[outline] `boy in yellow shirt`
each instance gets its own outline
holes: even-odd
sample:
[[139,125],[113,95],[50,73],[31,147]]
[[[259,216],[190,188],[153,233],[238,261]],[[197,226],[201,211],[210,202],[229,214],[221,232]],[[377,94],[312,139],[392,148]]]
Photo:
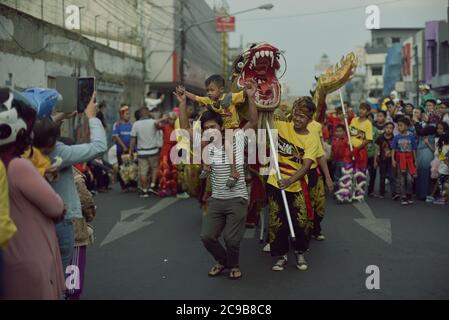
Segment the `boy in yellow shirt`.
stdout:
[[239,129],[240,121],[237,111],[238,106],[245,102],[245,95],[243,90],[237,93],[225,93],[225,79],[219,75],[212,75],[205,82],[207,94],[205,97],[195,95],[186,91],[187,98],[196,102],[201,106],[208,108],[220,114],[223,119],[225,129]]
[[373,141],[373,127],[371,122],[368,118],[368,114],[370,113],[371,109],[370,105],[366,103],[361,103],[359,109],[359,117],[357,117],[352,120],[349,128],[353,150],[354,163],[346,164],[343,172],[345,173],[342,179],[352,180],[352,175],[354,175],[355,181],[355,185],[352,185],[352,191],[344,193],[346,191],[340,188],[339,193],[344,194],[343,201],[353,201],[351,200],[363,201],[365,194],[365,187],[367,183],[366,174],[368,167],[368,157],[367,146]]
[[[238,129],[240,124],[240,119],[237,111],[237,107],[245,102],[245,95],[244,90],[237,93],[225,93],[225,81],[223,77],[219,75],[212,75],[205,81],[207,96],[197,96],[187,91],[185,93],[187,98],[196,102],[201,106],[220,114],[223,120],[224,129]],[[239,174],[235,164],[235,155],[232,155],[233,160],[231,164],[231,175],[227,185],[231,188],[234,187],[239,178]],[[200,178],[206,178],[210,170],[210,165],[204,165],[202,174],[201,174]],[[225,140],[226,146],[226,150],[232,150],[232,143]]]

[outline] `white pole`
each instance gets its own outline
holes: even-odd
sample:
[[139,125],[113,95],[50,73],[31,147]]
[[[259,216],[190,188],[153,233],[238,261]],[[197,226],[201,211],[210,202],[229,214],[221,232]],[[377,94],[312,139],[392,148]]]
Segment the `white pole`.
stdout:
[[261,224],[260,229],[260,235],[259,237],[260,243],[263,243],[264,238],[265,224],[265,211],[264,213],[265,208],[262,208],[260,214],[260,220]]
[[[266,123],[267,125],[268,137],[269,135],[271,153],[275,164],[276,173],[277,173],[278,180],[281,180],[282,178],[278,162],[277,151],[274,146],[274,141],[271,133],[271,129],[268,120]],[[285,191],[281,189],[281,192],[284,204],[290,231],[290,234],[293,241],[295,241],[295,233],[293,227],[289,208]]]
[[[342,94],[341,89],[339,91],[341,103],[342,109],[344,116],[345,125],[347,133],[349,146],[350,146],[351,153],[353,153],[353,147],[352,143],[351,138],[348,121],[348,117],[344,104],[344,102]],[[353,160],[355,160],[353,154],[352,156]]]

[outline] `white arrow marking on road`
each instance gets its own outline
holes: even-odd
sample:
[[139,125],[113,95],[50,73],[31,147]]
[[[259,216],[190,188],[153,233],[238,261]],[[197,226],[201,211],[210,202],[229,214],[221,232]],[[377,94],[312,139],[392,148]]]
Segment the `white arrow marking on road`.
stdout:
[[[155,214],[163,210],[178,201],[180,199],[174,198],[164,198],[158,202],[152,207],[146,210],[145,207],[141,207],[128,210],[121,211],[121,220],[115,224],[115,225],[108,234],[100,245],[100,247],[119,239],[153,223],[152,221],[147,222],[146,220]],[[133,215],[137,214],[142,213],[139,217],[132,221],[123,221],[125,220]]]
[[355,219],[355,221],[381,239],[389,244],[393,243],[392,242],[391,222],[390,219],[377,219],[373,213],[371,209],[365,201],[361,203],[353,203],[354,207],[364,216],[364,219]]
[[120,221],[126,220],[129,217],[136,214],[141,213],[144,211],[145,207],[138,207],[140,208],[136,208],[128,210],[121,211],[121,219]]

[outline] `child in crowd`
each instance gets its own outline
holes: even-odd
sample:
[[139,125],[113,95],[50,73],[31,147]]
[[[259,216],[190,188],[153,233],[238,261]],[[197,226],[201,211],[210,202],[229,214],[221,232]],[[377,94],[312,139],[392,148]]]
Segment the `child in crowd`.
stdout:
[[71,265],[77,267],[79,285],[72,289],[68,289],[66,293],[66,298],[69,300],[79,300],[81,296],[84,287],[86,262],[87,254],[86,256],[87,246],[93,244],[93,228],[89,224],[94,218],[96,214],[96,208],[92,194],[88,191],[83,174],[79,170],[73,167],[74,180],[78,194],[79,194],[83,217],[72,219],[72,221],[74,228],[74,250],[71,262]]
[[377,138],[376,143],[378,146],[378,151],[376,155],[375,162],[375,167],[379,168],[380,177],[379,188],[379,198],[383,199],[385,196],[385,192],[386,180],[387,178],[389,182],[392,199],[395,200],[399,197],[396,193],[396,181],[392,164],[392,151],[394,135],[393,136],[394,126],[393,122],[387,122],[384,127],[384,132]]
[[[330,135],[334,135],[336,127],[339,125],[345,125],[344,116],[344,115],[343,111],[341,107],[336,107],[335,110],[335,115],[330,115],[327,120],[330,133]],[[348,123],[351,123],[353,116],[348,114]]]
[[412,190],[413,178],[416,178],[417,174],[416,161],[416,152],[417,148],[416,137],[409,133],[408,129],[411,124],[409,118],[403,117],[398,120],[398,128],[399,134],[394,137],[393,144],[392,163],[399,182],[398,185],[402,201],[401,200],[402,205],[412,204]]
[[53,152],[60,130],[59,125],[49,118],[45,118],[36,121],[33,130],[34,137],[33,142],[33,146],[24,153],[23,157],[30,160],[39,172],[41,176],[45,177],[50,183],[58,178],[57,168],[62,164],[62,159],[55,159],[53,166],[49,155]]
[[[207,94],[209,94],[205,97],[197,96],[187,91],[183,88],[180,88],[181,91],[185,91],[187,98],[196,102],[201,106],[209,109],[220,114],[222,118],[225,129],[238,129],[240,124],[240,119],[237,110],[238,106],[245,102],[245,95],[244,90],[237,93],[225,93],[225,81],[223,77],[219,75],[212,75],[205,82]],[[227,185],[228,187],[233,188],[236,184],[240,177],[236,165],[234,155],[231,154],[233,142],[225,140],[225,145],[229,159],[233,159],[230,164],[231,168],[231,173]],[[206,178],[210,170],[210,166],[205,164],[200,178]]]
[[334,136],[332,140],[332,148],[331,155],[333,164],[334,180],[336,184],[335,190],[338,191],[339,182],[342,176],[342,170],[345,164],[351,162],[351,154],[345,127],[344,125],[339,124],[335,128]]
[[359,109],[359,117],[354,118],[351,122],[350,127],[351,142],[353,147],[353,155],[354,161],[345,164],[343,179],[344,180],[352,181],[355,177],[355,185],[352,185],[351,190],[345,189],[347,188],[341,189],[337,192],[337,197],[342,202],[355,200],[360,201],[364,200],[366,181],[366,172],[368,168],[368,156],[367,147],[373,140],[373,126],[371,122],[368,118],[368,114],[370,113],[370,106],[366,103],[361,103]]
[[374,121],[374,116],[371,112],[368,116],[368,118],[371,122],[373,124],[372,129],[373,127],[373,138],[372,142],[367,145],[368,161],[369,182],[368,187],[368,194],[371,198],[375,195],[374,192],[375,182],[377,174],[377,168],[375,165],[375,158],[377,151],[377,145],[375,142],[379,136],[379,132],[376,127]]
[[446,186],[449,182],[449,134],[446,133],[439,138],[435,152],[436,156],[440,162],[438,172],[439,176],[438,177],[438,186],[440,193],[440,198],[433,203],[440,204],[446,204],[447,202]]
[[380,110],[379,112],[378,110],[376,122],[374,124],[375,127],[377,128],[379,135],[382,135],[384,131],[384,129],[387,124],[387,113],[384,111]]

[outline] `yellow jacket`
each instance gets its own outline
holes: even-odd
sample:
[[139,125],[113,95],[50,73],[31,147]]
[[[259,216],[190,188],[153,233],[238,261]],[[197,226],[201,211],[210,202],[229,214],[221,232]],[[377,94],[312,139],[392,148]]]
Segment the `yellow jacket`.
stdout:
[[9,204],[8,185],[6,171],[4,165],[0,160],[0,249],[6,247],[7,242],[10,240],[17,230],[17,229],[10,217]]
[[47,169],[51,166],[51,162],[48,156],[44,155],[38,148],[32,147],[33,151],[32,152],[32,156],[30,159],[31,152],[31,148],[24,152],[23,156],[22,157],[31,161],[42,177],[43,176],[44,176]]

